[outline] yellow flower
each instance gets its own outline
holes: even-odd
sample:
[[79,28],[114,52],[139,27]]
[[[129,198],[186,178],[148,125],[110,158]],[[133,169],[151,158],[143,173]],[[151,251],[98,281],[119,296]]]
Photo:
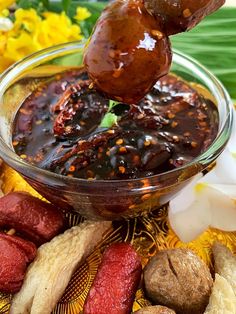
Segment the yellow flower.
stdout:
[[4,10],[5,9],[6,9],[11,6],[11,5],[15,3],[15,0],[0,0],[0,12]]
[[8,9],[3,9],[5,10],[0,11],[0,17],[8,17],[10,13]]
[[[0,31],[0,72],[7,68],[11,64],[32,53],[47,47],[62,43],[65,43],[71,41],[80,40],[82,37],[80,26],[72,23],[69,17],[63,12],[59,14],[51,12],[44,12],[41,18],[34,9],[24,10],[20,8],[15,13],[15,21],[13,26],[10,30]],[[4,19],[2,16],[0,19]]]
[[19,60],[28,55],[42,48],[41,47],[37,42],[36,42],[32,39],[32,35],[25,31],[22,31],[18,37],[9,37],[7,41],[6,48],[4,55],[4,56],[8,56],[12,58],[15,61]]
[[78,40],[82,38],[81,30],[79,26],[72,23],[70,19],[66,16],[65,12],[58,14],[50,12],[46,12],[42,15],[45,17],[37,31],[37,39],[39,43],[45,47],[61,43],[65,43],[65,42]]
[[35,29],[39,27],[41,21],[42,21],[41,17],[37,15],[37,12],[33,9],[25,10],[21,8],[17,10],[16,9],[15,16],[14,30],[15,32],[19,32],[22,30],[23,30],[27,31],[31,33],[36,30]]
[[83,7],[77,7],[76,14],[74,17],[77,21],[82,21],[90,17],[91,15],[91,14],[87,8]]
[[0,55],[4,55],[2,54],[4,53],[7,41],[7,34],[3,32],[0,32]]

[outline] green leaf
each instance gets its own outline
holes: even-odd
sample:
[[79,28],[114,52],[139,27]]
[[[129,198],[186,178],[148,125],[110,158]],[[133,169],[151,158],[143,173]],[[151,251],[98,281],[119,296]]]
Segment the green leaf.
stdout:
[[18,6],[19,7],[25,9],[30,9],[32,8],[36,10],[38,14],[40,14],[45,11],[49,9],[49,1],[47,0],[30,0],[32,1],[26,0],[17,0],[16,2]]
[[214,73],[225,86],[233,99],[236,99],[236,8],[223,8],[220,10],[208,17],[195,28],[189,32],[177,35],[171,38],[174,47],[180,51],[193,57]]
[[117,124],[118,118],[114,113],[109,112],[107,113],[106,113],[101,122],[100,127],[103,128],[109,128],[116,124]]
[[71,4],[71,0],[62,0],[62,5],[63,9],[66,13],[67,15]]

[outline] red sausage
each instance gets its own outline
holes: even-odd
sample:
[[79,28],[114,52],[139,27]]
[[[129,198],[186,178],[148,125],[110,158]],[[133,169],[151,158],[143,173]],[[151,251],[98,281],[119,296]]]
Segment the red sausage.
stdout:
[[6,293],[14,293],[20,290],[22,285],[26,270],[28,264],[35,258],[36,254],[36,246],[31,242],[27,241],[15,236],[11,236],[0,232],[0,291]]
[[20,233],[24,235],[29,239],[38,245],[49,241],[62,230],[64,223],[64,218],[62,212],[52,205],[30,195],[30,194],[22,192],[14,192],[8,194],[0,199],[0,227],[7,227],[16,229]]
[[84,314],[128,314],[132,311],[132,306],[137,288],[141,277],[142,268],[140,258],[132,247],[132,246],[126,243],[117,243],[111,245],[105,252],[103,256],[102,262],[99,268],[91,289],[86,299],[84,307]]

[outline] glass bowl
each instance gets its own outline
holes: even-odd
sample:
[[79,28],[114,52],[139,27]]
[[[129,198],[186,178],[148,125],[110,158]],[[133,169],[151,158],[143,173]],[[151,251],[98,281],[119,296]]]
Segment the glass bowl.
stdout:
[[0,155],[7,164],[21,174],[25,180],[49,201],[64,209],[73,210],[90,219],[105,219],[111,220],[139,216],[158,208],[169,201],[179,190],[187,184],[192,177],[203,170],[213,162],[223,150],[231,134],[232,120],[232,105],[228,93],[221,84],[209,71],[192,59],[178,52],[174,52],[173,63],[171,71],[194,85],[202,93],[209,96],[214,102],[218,108],[219,116],[219,130],[216,138],[206,151],[184,166],[168,172],[146,178],[126,180],[103,180],[91,181],[59,175],[36,167],[26,162],[15,153],[12,144],[12,129],[14,118],[19,107],[27,96],[43,81],[54,75],[69,69],[81,66],[84,43],[75,42],[61,45],[38,52],[24,59],[11,67],[1,76],[0,83]]

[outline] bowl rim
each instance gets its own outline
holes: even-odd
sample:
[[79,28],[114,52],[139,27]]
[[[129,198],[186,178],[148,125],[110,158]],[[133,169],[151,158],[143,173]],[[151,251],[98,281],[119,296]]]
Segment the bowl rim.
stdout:
[[[219,101],[224,102],[227,112],[225,120],[221,126],[216,137],[209,147],[205,151],[188,163],[172,170],[147,177],[142,177],[134,179],[108,180],[103,179],[93,180],[89,180],[81,178],[69,177],[46,170],[26,162],[17,155],[14,151],[10,149],[1,136],[0,137],[0,157],[4,160],[10,160],[12,166],[13,165],[20,166],[27,170],[28,174],[33,172],[35,176],[39,175],[49,179],[56,179],[64,182],[68,181],[71,183],[78,183],[91,185],[92,184],[97,186],[105,184],[118,185],[139,182],[142,180],[153,180],[169,176],[187,169],[197,164],[203,165],[207,166],[215,153],[217,158],[219,156],[229,139],[232,130],[233,120],[233,105],[230,97],[227,91],[220,81],[203,65],[193,58],[177,50],[173,49],[173,58],[172,63],[182,64],[184,61],[184,68],[189,67],[205,82],[214,89],[216,89],[221,96]],[[56,45],[36,52],[26,57],[15,63],[5,70],[0,77],[0,102],[3,95],[9,86],[9,82],[10,82],[24,71],[43,60],[50,55],[50,57],[68,52],[68,54],[75,52],[75,53],[84,48],[86,41],[72,42]],[[29,179],[33,175],[28,175]],[[223,140],[224,145],[221,144]],[[201,170],[205,169],[203,166]]]

